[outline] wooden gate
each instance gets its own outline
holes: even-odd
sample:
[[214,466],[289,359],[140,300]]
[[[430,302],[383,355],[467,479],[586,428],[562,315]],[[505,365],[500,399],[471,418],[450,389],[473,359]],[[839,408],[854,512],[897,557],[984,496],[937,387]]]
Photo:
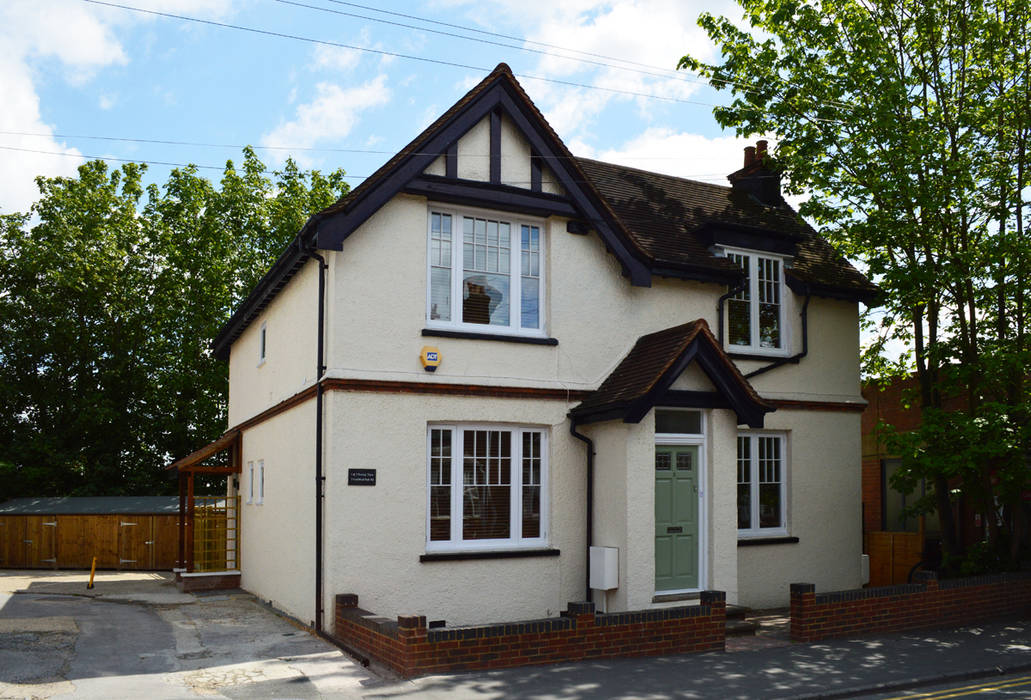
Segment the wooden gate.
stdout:
[[870,587],[885,586],[907,583],[909,573],[916,564],[920,562],[922,557],[924,536],[922,532],[898,532],[877,531],[867,533],[867,551],[870,562]]
[[50,516],[30,515],[9,515],[0,517],[0,568],[42,568],[89,569],[95,556],[98,568],[128,570],[169,570],[176,566],[178,530],[178,515],[142,515],[91,514]]

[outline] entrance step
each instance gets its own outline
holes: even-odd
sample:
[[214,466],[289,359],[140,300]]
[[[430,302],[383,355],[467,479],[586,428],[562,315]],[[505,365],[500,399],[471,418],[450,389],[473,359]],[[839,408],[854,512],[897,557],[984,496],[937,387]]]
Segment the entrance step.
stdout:
[[754,636],[759,627],[759,623],[747,617],[753,612],[750,608],[738,605],[728,605],[726,609],[726,637],[747,636]]
[[731,604],[726,606],[726,617],[728,620],[733,619],[743,619],[749,615],[753,610],[749,607]]

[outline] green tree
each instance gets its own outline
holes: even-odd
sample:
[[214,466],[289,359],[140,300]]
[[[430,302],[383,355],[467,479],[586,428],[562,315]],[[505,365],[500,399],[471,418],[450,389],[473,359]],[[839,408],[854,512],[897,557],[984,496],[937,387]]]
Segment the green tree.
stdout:
[[39,178],[40,196],[29,215],[0,216],[0,345],[0,478],[0,495],[153,494],[175,489],[161,468],[225,430],[227,367],[211,355],[208,344],[235,308],[311,215],[347,191],[343,172],[301,172],[291,160],[271,178],[251,149],[245,149],[239,170],[229,161],[217,188],[192,167],[174,170],[163,187],[142,188],[143,167],[131,164],[110,171],[102,161],[86,163],[75,178]]
[[[812,194],[801,211],[846,253],[864,262],[885,293],[880,339],[865,355],[867,371],[882,376],[910,368],[884,359],[880,352],[888,339],[908,342],[920,389],[917,404],[925,427],[906,442],[903,483],[926,477],[933,484],[947,552],[957,557],[962,551],[950,505],[950,490],[957,487],[987,515],[990,541],[1015,560],[1026,525],[1020,493],[1028,488],[1028,397],[1024,379],[1028,358],[1025,302],[1031,285],[1027,264],[1027,147],[1031,115],[1031,10],[1025,0],[739,0],[752,31],[745,31],[727,19],[704,14],[698,21],[722,51],[721,63],[709,64],[685,55],[679,66],[699,71],[715,87],[733,92],[733,103],[714,111],[718,122],[742,135],[777,134],[776,164],[785,172],[790,192]],[[942,395],[963,394],[964,410],[944,418]],[[982,440],[1000,439],[987,451]]]

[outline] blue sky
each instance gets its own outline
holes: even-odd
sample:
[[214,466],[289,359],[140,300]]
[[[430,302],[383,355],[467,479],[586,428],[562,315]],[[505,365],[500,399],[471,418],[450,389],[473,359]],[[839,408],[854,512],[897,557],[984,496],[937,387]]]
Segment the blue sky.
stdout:
[[[70,175],[85,156],[198,164],[215,181],[227,159],[239,160],[241,145],[254,145],[269,168],[278,168],[289,154],[305,168],[345,168],[354,186],[504,60],[574,154],[725,184],[724,175],[740,166],[745,141],[720,131],[711,114],[713,104],[727,99],[688,74],[672,70],[683,53],[714,59],[713,48],[695,22],[703,10],[738,18],[741,12],[732,3],[691,0],[634,0],[618,1],[436,0],[345,3],[329,0],[114,0],[124,6],[300,37],[303,41],[76,0],[6,0],[0,10],[0,99],[0,212],[26,210],[36,196],[35,175]],[[162,184],[170,167],[153,164],[147,179]],[[218,146],[167,144],[109,139],[135,139],[213,144]]]

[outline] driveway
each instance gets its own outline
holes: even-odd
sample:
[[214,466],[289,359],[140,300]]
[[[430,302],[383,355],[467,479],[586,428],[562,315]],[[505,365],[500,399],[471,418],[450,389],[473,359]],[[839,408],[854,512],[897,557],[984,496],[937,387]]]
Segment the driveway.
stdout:
[[203,594],[179,594],[168,574],[99,572],[92,590],[86,588],[88,573],[4,571],[0,572],[0,698],[194,698],[198,697],[257,698],[359,697],[385,680],[368,672],[334,646],[314,636],[264,606],[252,596],[238,591]]

